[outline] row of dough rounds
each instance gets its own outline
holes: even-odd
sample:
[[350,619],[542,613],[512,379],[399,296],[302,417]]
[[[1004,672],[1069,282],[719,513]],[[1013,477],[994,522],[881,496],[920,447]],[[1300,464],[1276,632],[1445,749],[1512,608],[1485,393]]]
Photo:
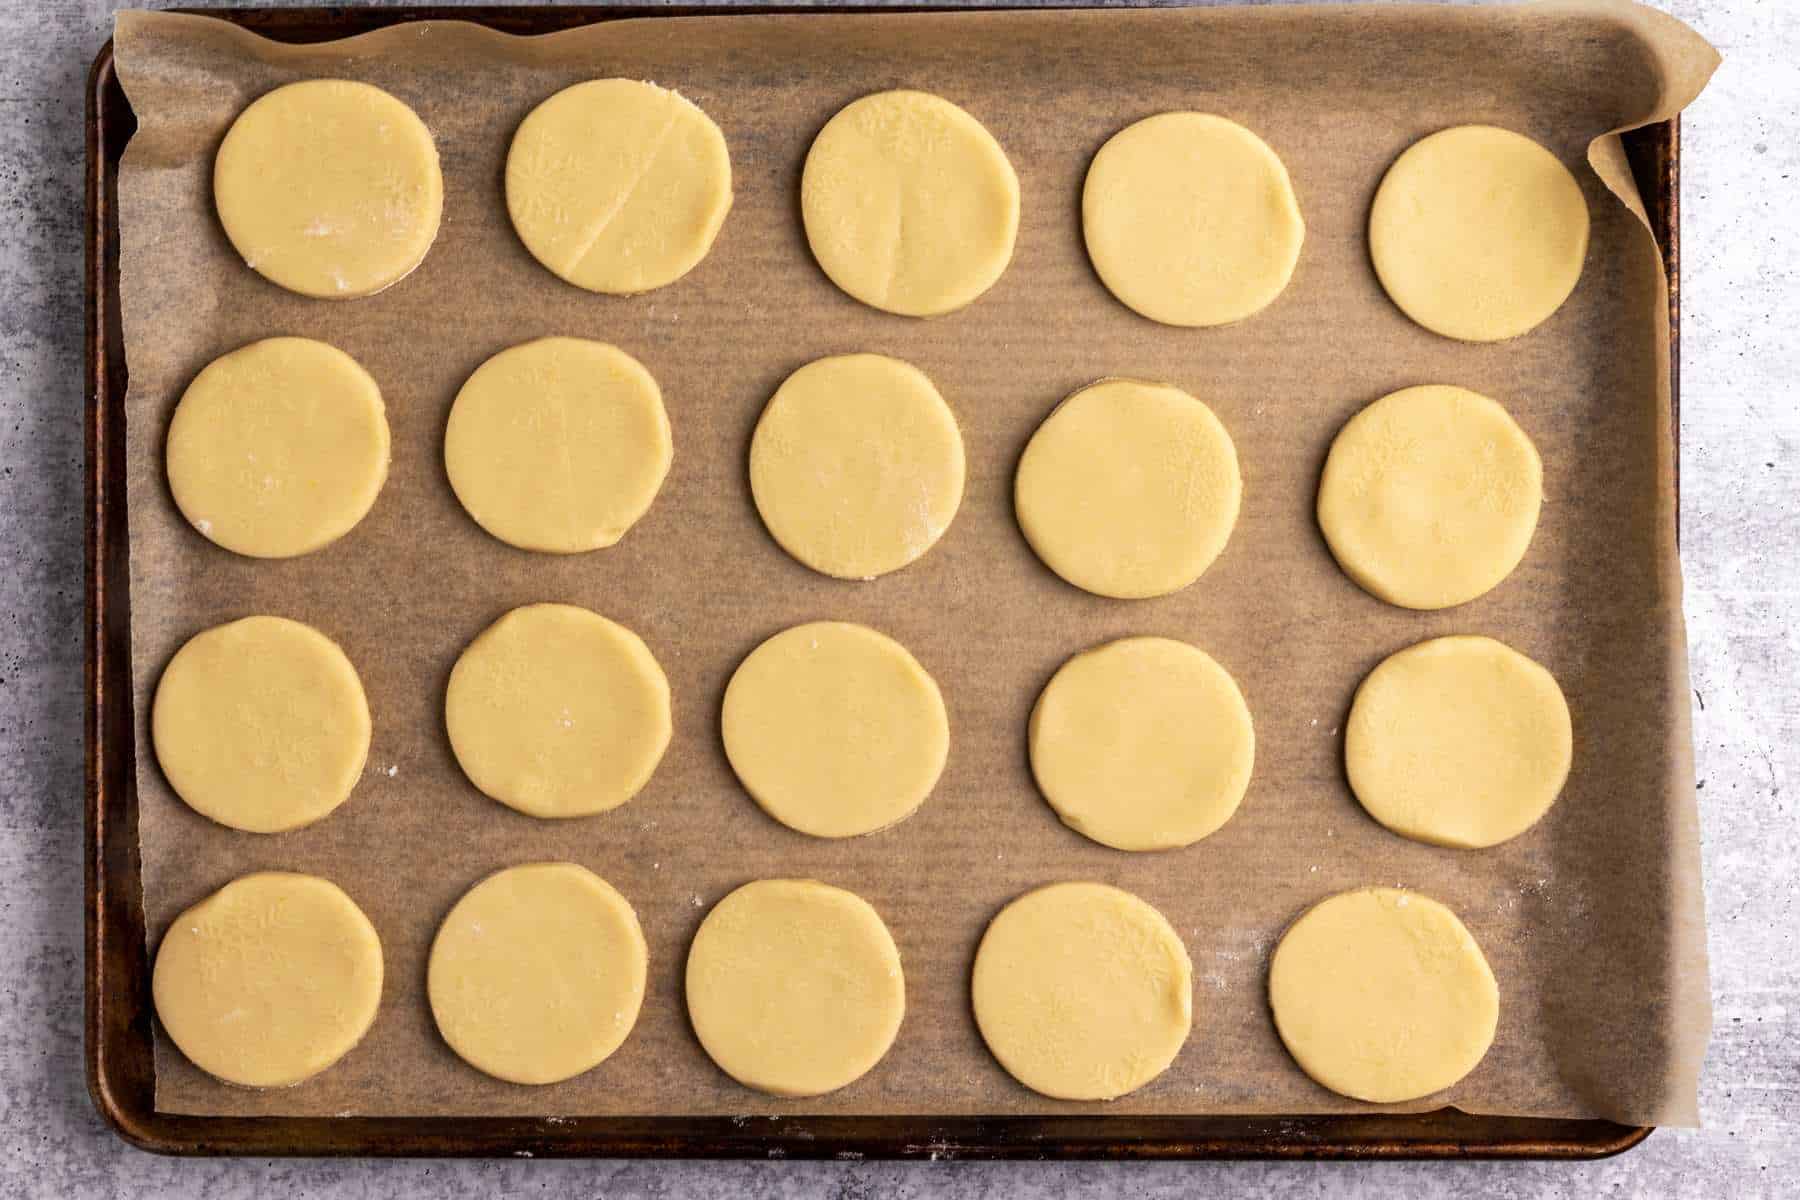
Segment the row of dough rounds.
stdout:
[[[436,148],[425,123],[400,100],[368,84],[315,79],[279,87],[248,105],[229,130],[215,159],[214,194],[225,231],[247,264],[273,282],[309,297],[370,296],[416,268],[436,236],[444,194]],[[1020,183],[1001,146],[974,116],[940,96],[902,89],[864,96],[837,112],[812,142],[801,179],[800,211],[814,258],[836,286],[866,305],[907,316],[934,316],[965,307],[991,288],[1011,261],[1019,225]],[[671,284],[703,260],[724,222],[733,198],[730,156],[718,125],[679,93],[648,83],[610,78],[573,85],[543,101],[517,126],[505,167],[505,195],[514,230],[533,257],[561,278],[596,293],[633,294]],[[1147,117],[1115,133],[1092,158],[1081,201],[1085,240],[1096,274],[1121,302],[1153,321],[1187,327],[1227,325],[1261,312],[1286,288],[1300,256],[1305,228],[1289,174],[1274,150],[1244,126],[1214,114],[1171,112]],[[1549,317],[1572,292],[1585,260],[1589,217],[1579,184],[1556,156],[1521,134],[1486,126],[1460,126],[1421,139],[1393,162],[1375,196],[1368,223],[1370,255],[1389,297],[1418,324],[1451,338],[1491,342],[1523,334]]]
[[[1140,1088],[1169,1068],[1188,1038],[1193,1021],[1191,960],[1178,934],[1157,910],[1128,892],[1096,882],[1049,885],[1020,896],[994,916],[973,959],[970,996],[979,1032],[1002,1067],[1025,1086],[1057,1100],[1108,1100]],[[463,1060],[494,1078],[526,1086],[559,1082],[597,1067],[627,1040],[644,1000],[650,952],[627,898],[585,867],[563,861],[500,870],[472,887],[445,916],[430,950],[428,999],[440,1035]],[[1269,962],[1268,997],[1278,1034],[1302,1070],[1330,1090],[1374,1103],[1413,1100],[1451,1086],[1477,1065],[1494,1039],[1499,1010],[1497,984],[1476,941],[1454,914],[1433,899],[1396,888],[1366,888],[1325,898],[1288,927]],[[225,1082],[258,1088],[294,1085],[329,1067],[357,1044],[376,1019],[385,973],[380,938],[362,910],[337,886],[311,875],[260,873],[241,877],[176,918],[159,947],[153,974],[153,1001],[165,1030],[190,1061]],[[849,1085],[876,1066],[894,1044],[907,1004],[899,950],[877,910],[849,891],[811,880],[768,879],[739,886],[710,909],[688,948],[684,992],[693,1033],[715,1064],[745,1086],[780,1097],[815,1096]]]
[[[863,625],[817,621],[778,632],[745,657],[725,688],[720,721],[724,750],[741,784],[767,814],[793,830],[825,839],[876,833],[910,816],[934,790],[947,758],[950,730],[943,698],[931,676],[901,644]],[[1075,655],[1047,683],[1029,716],[1029,761],[1042,793],[1063,822],[1096,842],[1127,852],[1190,846],[1219,829],[1236,813],[1251,778],[1256,744],[1249,707],[1231,675],[1204,651],[1173,638],[1130,637]],[[672,736],[670,688],[653,652],[630,630],[576,605],[535,604],[510,611],[469,644],[450,673],[443,714],[455,759],[480,792],[518,811],[541,818],[569,818],[606,812],[630,800],[650,780]],[[1484,848],[1519,835],[1549,810],[1567,778],[1573,749],[1568,707],[1549,671],[1491,638],[1447,636],[1401,650],[1373,669],[1356,692],[1346,729],[1345,760],[1351,787],[1369,815],[1400,835],[1449,847]],[[323,818],[348,798],[365,766],[372,721],[350,659],[322,633],[295,621],[259,615],[196,634],[171,660],[154,695],[151,729],[158,762],[177,794],[196,811],[235,829],[270,834]]]
[[[1499,403],[1461,387],[1423,386],[1386,395],[1352,418],[1336,438],[1320,479],[1316,516],[1343,570],[1372,594],[1397,605],[1430,610],[1467,602],[1499,584],[1523,559],[1540,515],[1543,466],[1530,439]],[[1064,580],[1100,596],[1138,598],[1167,594],[1193,583],[1224,550],[1238,516],[1243,487],[1234,442],[1210,406],[1171,384],[1108,378],[1075,392],[1046,416],[1018,463],[1014,500],[1019,525],[1038,556]],[[447,420],[443,461],[454,492],[478,525],[509,545],[570,554],[613,545],[649,510],[671,466],[674,440],[657,382],[636,359],[609,344],[555,336],[511,347],[482,362],[460,389]],[[189,522],[215,543],[248,556],[281,557],[310,552],[345,534],[370,510],[386,476],[391,446],[376,381],[349,356],[323,342],[273,337],[230,352],[204,367],[185,392],[171,421],[165,452],[172,495]],[[827,576],[870,580],[923,556],[947,532],[964,496],[965,450],[954,413],[927,375],[911,364],[873,353],[822,358],[794,370],[767,403],[750,445],[749,476],[755,504],[773,538],[796,559]]]

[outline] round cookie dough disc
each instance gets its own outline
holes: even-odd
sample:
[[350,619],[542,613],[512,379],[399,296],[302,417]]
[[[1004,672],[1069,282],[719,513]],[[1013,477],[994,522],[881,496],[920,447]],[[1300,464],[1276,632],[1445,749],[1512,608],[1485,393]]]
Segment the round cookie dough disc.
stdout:
[[713,120],[678,93],[644,81],[610,79],[578,83],[541,102],[520,124],[511,145],[505,171],[506,200],[514,228],[533,257],[564,280],[596,293],[633,294],[670,284],[692,270],[708,252],[732,204],[731,166],[725,139]]
[[843,108],[821,129],[806,158],[801,187],[802,215],[809,244],[823,271],[843,292],[877,309],[908,316],[932,316],[951,312],[974,301],[997,281],[1011,260],[1019,222],[1020,184],[1004,152],[989,132],[969,113],[936,95],[904,90],[867,95]]
[[1067,825],[1097,842],[1122,850],[1143,851],[1187,846],[1213,833],[1235,813],[1250,780],[1254,757],[1254,737],[1249,709],[1233,678],[1207,654],[1186,643],[1159,637],[1134,637],[1115,641],[1071,658],[1058,670],[1039,697],[1030,720],[1029,749],[1033,773],[1048,802]]
[[1287,170],[1275,152],[1251,131],[1223,117],[1193,112],[1169,112],[1145,118],[1116,133],[1097,153],[1087,174],[1083,195],[1083,230],[1090,258],[1106,287],[1123,303],[1144,316],[1165,324],[1192,327],[1225,325],[1248,318],[1271,304],[1291,279],[1304,237],[1304,224]]
[[1480,1062],[1494,1038],[1498,1015],[1498,985],[1477,943],[1455,915],[1435,900],[1400,889],[1373,887],[1334,895],[1311,908],[1288,929],[1275,949],[1269,969],[1269,995],[1277,1031],[1298,1065],[1319,1084],[1350,1098],[1379,1103],[1404,1102],[1429,1095],[1455,1084]]
[[295,1085],[331,1066],[360,1041],[375,1019],[383,987],[383,953],[377,933],[361,909],[333,883],[313,876],[274,872],[244,875],[176,917],[157,952],[152,983],[154,1006],[164,1030],[195,1066],[223,1081],[255,1089]]
[[797,369],[778,389],[758,423],[750,451],[750,479],[757,508],[773,537],[795,558],[818,572],[845,579],[871,579],[909,564],[932,547],[947,528],[961,503],[965,471],[964,449],[955,418],[929,379],[911,364],[873,353],[822,358]]
[[1011,1075],[1033,1090],[1058,1100],[1109,1100],[1143,1086],[1167,1069],[1187,1038],[1192,1022],[1191,962],[1179,937],[1159,911],[1131,894],[1103,884],[1079,882],[1050,885],[1018,897],[994,918],[979,945],[972,972],[972,998],[977,1025],[991,1052]]
[[850,623],[820,622],[793,627],[764,641],[741,663],[727,686],[722,707],[722,737],[730,765],[747,791],[770,816],[793,829],[819,837],[847,837],[879,831],[911,815],[935,786],[948,753],[949,729],[943,699],[934,680],[903,646],[876,631]]
[[1071,584],[1098,595],[1130,599],[1164,595],[1181,589],[1199,577],[1223,550],[1238,516],[1242,486],[1235,448],[1225,428],[1205,404],[1171,385],[1109,378],[1070,395],[1040,426],[1021,457],[1015,483],[1015,511],[1027,540],[1046,565]]
[[1497,402],[1476,393],[1451,386],[1422,386],[1391,393],[1362,410],[1346,424],[1333,443],[1322,474],[1317,503],[1317,517],[1328,544],[1346,574],[1377,598],[1411,609],[1440,609],[1471,601],[1497,586],[1520,563],[1536,527],[1542,498],[1542,464],[1532,441]]
[[312,80],[285,85],[263,95],[240,114],[219,146],[213,180],[216,208],[229,240],[252,269],[283,288],[314,298],[347,299],[375,294],[406,276],[420,263],[437,235],[444,192],[438,157],[429,129],[407,105],[371,85],[341,80]]
[[1358,688],[1345,729],[1345,759],[1350,784],[1361,804],[1377,821],[1402,836],[1451,848],[1485,848],[1518,836],[1545,814],[1566,782],[1572,759],[1571,719],[1563,693],[1549,672],[1526,656],[1486,637],[1457,636],[1434,639],[1395,653],[1374,669]]
[[502,350],[480,365],[457,394],[445,431],[445,465],[452,487],[467,512],[490,534],[521,549],[574,554],[613,545],[649,509],[672,463],[672,438],[657,382],[635,358],[608,344],[567,337],[548,337]]
[[610,1056],[632,1032],[646,987],[647,946],[633,908],[620,893],[588,869],[565,861],[523,865],[494,873],[469,890],[448,913],[431,946],[427,980],[429,1001],[439,1032],[458,1055],[477,1069],[508,1082],[535,1085],[559,1082],[589,1070]]
[[513,609],[490,626],[465,649],[452,670],[446,694],[445,720],[453,752],[469,780],[486,795],[528,815],[546,818],[578,817],[608,811],[628,801],[648,782],[671,738],[671,704],[667,679],[648,647],[633,632],[588,610],[566,604],[536,604]]
[[191,638],[172,658],[159,681],[153,702],[152,735],[158,763],[173,789],[191,807],[220,824],[251,833],[275,833],[302,827],[328,815],[349,796],[366,763],[372,723],[364,691],[353,665],[333,641],[307,625],[273,616],[254,616],[211,628]]
[[1546,149],[1520,134],[1488,126],[1463,126],[1437,132],[1412,145],[1391,166],[1377,191],[1369,221],[1370,250],[1376,271],[1390,298],[1416,323],[1441,335],[1471,342],[1496,342],[1526,333],[1550,317],[1572,293],[1582,270],[1589,236],[1589,214],[1579,185],[1566,167]]
[[351,530],[370,510],[387,477],[391,436],[376,381],[350,356],[322,342],[283,336],[258,341],[215,359],[190,384],[173,414],[166,445],[166,464],[173,497],[184,515],[205,537],[231,551],[258,558],[292,557],[322,548]]
[[774,879],[747,883],[719,901],[695,934],[686,964],[686,998],[695,1033],[714,1063],[745,1086],[781,1097],[818,1096],[848,1085],[874,1067],[890,1048],[905,1014],[905,989],[899,953],[885,924],[869,903],[847,891],[810,880]]

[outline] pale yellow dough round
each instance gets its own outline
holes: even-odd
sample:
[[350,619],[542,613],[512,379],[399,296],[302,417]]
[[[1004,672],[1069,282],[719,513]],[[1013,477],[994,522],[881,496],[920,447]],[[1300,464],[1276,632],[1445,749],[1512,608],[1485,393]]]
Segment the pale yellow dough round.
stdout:
[[747,1087],[786,1098],[817,1096],[849,1085],[873,1068],[891,1047],[905,1013],[905,986],[899,952],[880,915],[852,892],[807,879],[767,879],[744,884],[718,903],[701,924],[688,953],[685,988],[690,1020],[705,1051],[722,1070]]
[[260,558],[292,557],[320,549],[347,533],[369,512],[386,479],[390,457],[390,435],[380,390],[366,371],[350,356],[323,342],[280,336],[255,342],[215,359],[196,376],[177,405],[166,441],[166,467],[175,502],[189,522],[212,542],[237,553]]
[[1526,136],[1490,126],[1461,126],[1434,133],[1411,146],[1391,165],[1376,194],[1369,220],[1370,249],[1375,269],[1390,298],[1416,323],[1444,336],[1471,342],[1494,342],[1522,335],[1548,319],[1571,294],[1581,274],[1589,237],[1589,214],[1579,183],[1556,156]]
[[1269,998],[1278,1033],[1300,1067],[1320,1085],[1352,1098],[1380,1104],[1419,1099],[1457,1083],[1481,1061],[1493,1041],[1500,1005],[1496,981],[1475,939],[1449,909],[1428,897],[1402,889],[1371,887],[1335,895],[1312,907],[1290,926],[1275,949],[1269,968]]
[[1239,512],[1242,487],[1235,447],[1225,427],[1205,404],[1172,385],[1110,378],[1088,386],[1066,399],[1040,426],[1021,457],[1015,483],[1015,512],[1028,542],[1046,565],[1071,584],[1104,597],[1131,599],[1164,595],[1188,586],[1209,567],[1225,547]]
[[1168,112],[1145,118],[1116,133],[1095,155],[1086,177],[1082,206],[1084,235],[1091,261],[1105,286],[1124,304],[1152,320],[1175,326],[1198,327],[1232,324],[1261,312],[1286,288],[1297,262],[1306,230],[1287,170],[1277,154],[1253,132],[1226,118],[1195,112]]
[[1098,883],[1072,882],[1045,886],[1015,899],[992,920],[977,950],[972,973],[973,1010],[983,1039],[1000,1064],[1022,1084],[1048,1097],[1069,1100],[1110,1100],[1140,1088],[1161,1074],[1175,1060],[1192,1024],[1192,973],[1190,959],[1177,933],[1156,909],[1126,891]]
[[1547,812],[1567,780],[1572,760],[1572,728],[1568,705],[1555,679],[1542,666],[1499,642],[1485,637],[1457,636],[1429,640],[1393,654],[1374,669],[1358,688],[1345,729],[1345,759],[1350,785],[1364,808],[1380,823],[1402,836],[1447,847],[1484,849],[1523,833]]
[[311,80],[284,85],[259,97],[238,116],[217,151],[213,180],[216,208],[229,240],[251,268],[283,288],[314,298],[347,299],[372,295],[401,280],[421,262],[438,233],[444,188],[437,151],[428,128],[406,104],[372,85],[342,80]]
[[657,382],[637,360],[612,345],[569,337],[546,337],[500,351],[477,368],[458,393],[446,426],[444,453],[449,482],[467,513],[490,534],[521,549],[568,554],[612,546],[648,511],[671,467],[673,448],[670,427]]
[[750,451],[750,479],[756,506],[772,536],[789,554],[816,571],[839,578],[865,580],[902,568],[927,552],[945,532],[960,505],[965,477],[964,448],[954,415],[924,372],[901,360],[866,353],[822,358],[797,369],[780,386],[757,424]]
[[177,916],[164,936],[153,968],[152,991],[158,1020],[180,1051],[200,1069],[225,1082],[253,1088],[277,1088],[295,1085],[327,1069],[358,1044],[375,1019],[381,998],[384,970],[382,947],[375,929],[361,909],[335,884],[309,875],[269,872],[244,875]]
[[732,172],[726,142],[717,125],[698,107],[674,91],[650,83],[616,78],[574,84],[543,101],[521,122],[513,138],[505,169],[506,200],[513,226],[530,253],[560,278],[592,292],[632,295],[671,284],[692,270],[709,251],[732,205]]
[[1033,773],[1044,796],[1066,825],[1101,844],[1130,852],[1189,846],[1216,831],[1236,812],[1249,782],[1255,757],[1251,715],[1240,689],[1227,671],[1204,652],[1183,642],[1157,637],[1130,637],[1081,653],[1063,664],[1040,695],[1030,718],[1029,751]]
[[649,781],[670,740],[672,725],[669,683],[656,659],[637,634],[585,608],[547,603],[515,608],[493,623],[464,650],[451,672],[445,698],[445,724],[456,759],[471,782],[486,795],[522,813],[541,818],[569,818],[606,812],[630,800]]
[[806,157],[801,186],[802,214],[808,242],[823,271],[843,292],[877,309],[906,316],[933,316],[952,312],[974,301],[997,281],[1011,260],[1019,222],[1020,192],[1017,176],[998,142],[972,115],[939,96],[901,89],[864,96],[841,109],[821,130]]
[[738,667],[725,690],[721,721],[723,742],[731,766],[746,790],[772,818],[802,833],[833,839],[881,831],[915,812],[935,785],[947,758],[950,730],[943,700],[935,681],[901,644],[867,627],[841,622],[819,622],[793,627],[764,641]]
[[152,708],[152,738],[159,765],[174,791],[192,808],[219,823],[246,832],[277,833],[305,826],[326,816],[347,799],[365,766],[372,732],[368,704],[355,668],[335,643],[312,627],[279,617],[254,615],[195,634],[171,659],[158,684]]
[[1536,527],[1542,500],[1542,463],[1533,442],[1496,401],[1463,388],[1439,385],[1408,388],[1379,399],[1349,420],[1334,441],[1321,476],[1316,515],[1328,544],[1345,573],[1373,595],[1394,605],[1421,610],[1451,607],[1477,598],[1501,583],[1522,560]]
[[520,865],[492,874],[469,890],[447,914],[431,946],[427,978],[428,998],[438,1030],[455,1053],[482,1072],[508,1082],[531,1085],[557,1083],[594,1068],[617,1050],[633,1029],[646,990],[647,946],[632,905],[608,883],[582,866],[562,861]]

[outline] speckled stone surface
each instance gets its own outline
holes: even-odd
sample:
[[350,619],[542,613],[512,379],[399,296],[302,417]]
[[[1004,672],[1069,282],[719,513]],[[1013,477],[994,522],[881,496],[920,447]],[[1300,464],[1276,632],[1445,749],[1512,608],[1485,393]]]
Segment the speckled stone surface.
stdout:
[[123,1145],[98,1119],[84,1090],[81,1056],[81,865],[82,93],[86,70],[110,26],[107,0],[0,0],[0,783],[0,1197],[379,1197],[394,1200],[515,1194],[731,1197],[836,1196],[1170,1197],[1192,1193],[1402,1199],[1477,1196],[1789,1197],[1800,1193],[1800,913],[1800,812],[1800,384],[1800,339],[1791,332],[1800,298],[1800,237],[1792,210],[1800,189],[1800,16],[1791,0],[1657,0],[1719,45],[1727,63],[1684,123],[1683,528],[1716,1026],[1705,1069],[1702,1131],[1661,1131],[1628,1155],[1598,1164],[1278,1164],[1156,1165],[188,1161],[154,1158]]

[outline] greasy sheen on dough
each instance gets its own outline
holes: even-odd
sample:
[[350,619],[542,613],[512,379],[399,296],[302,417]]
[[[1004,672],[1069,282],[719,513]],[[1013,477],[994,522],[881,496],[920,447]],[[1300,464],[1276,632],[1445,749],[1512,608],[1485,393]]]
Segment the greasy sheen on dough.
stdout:
[[159,680],[152,706],[151,730],[158,763],[173,789],[187,805],[218,823],[246,832],[277,833],[307,825],[326,816],[347,799],[365,767],[371,736],[371,715],[357,672],[342,650],[325,635],[302,623],[274,616],[253,616],[217,626],[191,637],[172,658]]
[[1305,229],[1289,175],[1279,156],[1253,132],[1224,117],[1196,112],[1167,112],[1142,119],[1117,133],[1095,155],[1085,180],[1082,204],[1083,231],[1090,258],[1103,283],[1120,301],[1147,318],[1169,325],[1193,327],[1227,325],[1260,313],[1286,288],[1298,260]]
[[949,728],[944,702],[935,681],[901,644],[865,626],[841,622],[818,622],[792,627],[764,641],[741,662],[725,690],[721,718],[723,743],[732,768],[746,790],[772,818],[800,832],[831,839],[877,832],[912,815],[934,787],[948,756]]
[[444,456],[450,484],[467,513],[490,534],[520,549],[575,554],[613,545],[649,509],[671,466],[673,449],[670,426],[657,383],[639,361],[610,344],[570,337],[545,337],[502,350],[482,363],[459,390],[445,429]]
[[844,1087],[874,1068],[892,1045],[905,1013],[905,988],[900,956],[890,933],[875,908],[851,892],[809,879],[766,879],[744,884],[712,908],[694,937],[687,960],[685,992],[693,1030],[709,1056],[722,1070],[749,1088],[784,1097],[816,1096]]
[[1102,844],[1130,852],[1189,846],[1216,831],[1236,812],[1250,780],[1254,758],[1254,732],[1245,698],[1228,672],[1200,649],[1173,639],[1141,636],[1121,639],[1076,655],[1061,666],[1038,698],[1029,725],[1029,753],[1033,773],[1048,802],[1067,826]]
[[1495,127],[1474,125],[1446,129],[1414,143],[1391,166],[1378,189],[1369,218],[1369,245],[1375,269],[1390,298],[1416,323],[1443,336],[1471,342],[1493,342],[1522,335],[1549,318],[1571,294],[1581,274],[1589,237],[1589,215],[1579,183],[1554,154],[1523,135]]
[[217,212],[230,242],[251,268],[283,288],[314,298],[347,299],[375,294],[405,277],[422,261],[438,232],[444,191],[438,155],[429,130],[411,108],[384,91],[364,83],[330,79],[295,82],[263,94],[239,115],[222,141],[215,160],[213,184]]
[[1458,636],[1432,639],[1395,653],[1371,671],[1357,690],[1345,729],[1345,761],[1350,784],[1361,804],[1377,821],[1402,836],[1448,847],[1484,849],[1520,835],[1546,813],[1567,781],[1572,759],[1572,725],[1566,699],[1551,673],[1528,657],[1488,637]]
[[277,337],[254,342],[213,360],[192,380],[175,409],[166,441],[166,465],[173,499],[187,520],[209,540],[235,553],[264,558],[292,557],[322,548],[348,532],[368,513],[385,481],[390,460],[390,436],[381,394],[373,378],[349,355],[325,343],[303,338]]
[[1015,483],[1015,512],[1025,536],[1041,560],[1067,582],[1097,595],[1127,599],[1155,597],[1182,589],[1199,577],[1223,550],[1238,516],[1242,489],[1236,450],[1225,427],[1204,403],[1172,385],[1126,379],[1106,379],[1079,390],[1061,403],[1039,427],[1021,457]]
[[966,306],[995,284],[1011,260],[1019,222],[1020,192],[1017,177],[1001,146],[972,115],[939,96],[901,89],[864,96],[841,109],[821,130],[806,157],[801,186],[802,215],[809,245],[824,272],[843,292],[872,307],[907,316],[938,316]]
[[1414,892],[1384,887],[1371,887],[1335,895],[1313,906],[1289,927],[1274,951],[1269,968],[1269,997],[1278,1034],[1300,1067],[1318,1083],[1347,1097],[1377,1103],[1403,1102],[1436,1093],[1465,1077],[1484,1058],[1496,1031],[1499,1005],[1497,983],[1477,943],[1457,917],[1439,902]]
[[1012,901],[992,920],[977,950],[972,976],[972,1001],[978,1028],[995,1059],[1020,1083],[1048,1097],[1070,1100],[1110,1100],[1148,1084],[1172,1063],[1188,1036],[1192,1021],[1192,973],[1190,959],[1177,933],[1156,909],[1126,891],[1098,883],[1070,882],[1041,887]]
[[615,78],[577,83],[542,101],[517,127],[505,166],[505,193],[512,224],[531,255],[560,278],[592,292],[633,294],[665,286],[691,271],[708,252],[732,205],[732,172],[726,142],[719,128],[703,111],[675,91],[646,82]]
[[1360,586],[1385,602],[1413,609],[1441,609],[1474,600],[1502,582],[1523,558],[1537,524],[1542,498],[1542,463],[1533,442],[1496,401],[1467,389],[1438,385],[1404,389],[1381,398],[1352,417],[1334,440],[1322,474],[1317,500],[1319,526],[1340,566]]
[[960,505],[965,477],[964,448],[954,415],[926,375],[911,364],[882,355],[863,353],[822,358],[800,367],[782,383],[758,422],[750,450],[750,480],[756,506],[772,536],[790,555],[815,570],[838,578],[868,580],[906,566],[929,550],[945,532]]
[[629,1035],[638,1016],[646,986],[647,946],[633,907],[618,891],[585,867],[566,862],[543,862],[507,868],[488,876],[464,894],[443,921],[432,944],[427,975],[428,998],[437,1028],[452,1049],[477,1070],[508,1082],[532,1085],[555,1083],[592,1069],[612,1054]]
[[464,650],[451,672],[445,698],[445,720],[453,752],[464,773],[481,792],[518,811],[540,818],[578,817],[605,812],[630,800],[649,781],[670,740],[672,725],[669,684],[657,660],[636,633],[587,609],[565,604],[542,603],[515,608],[493,623]]
[[243,875],[176,917],[163,937],[153,968],[152,993],[158,1020],[175,1045],[200,1069],[225,1082],[253,1088],[277,1088],[297,1084],[330,1067],[359,1042],[377,1017],[385,970],[380,939],[366,915],[341,889],[326,880],[303,874],[264,872]]

